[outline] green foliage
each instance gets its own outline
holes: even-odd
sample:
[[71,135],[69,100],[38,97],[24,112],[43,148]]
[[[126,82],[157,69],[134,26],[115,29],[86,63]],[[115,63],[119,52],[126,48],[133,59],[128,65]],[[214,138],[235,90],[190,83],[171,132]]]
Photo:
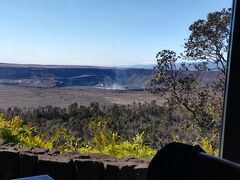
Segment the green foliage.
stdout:
[[154,101],[150,103],[135,103],[128,105],[121,105],[115,104],[111,105],[101,106],[96,103],[93,103],[89,106],[82,106],[76,105],[65,108],[55,107],[50,106],[33,108],[11,108],[2,111],[8,119],[12,119],[16,113],[21,116],[25,124],[29,123],[38,128],[38,134],[44,134],[44,139],[49,140],[56,132],[58,128],[65,128],[69,132],[76,137],[81,137],[81,141],[91,139],[91,132],[89,128],[89,124],[96,116],[100,116],[106,119],[108,131],[111,131],[120,135],[120,140],[122,141],[126,140],[131,141],[134,136],[139,132],[144,132],[145,137],[148,139],[148,145],[156,147],[160,147],[171,141],[171,136],[172,132],[171,130],[181,126],[180,124],[174,122],[169,116],[169,112],[167,108],[158,104]]
[[[144,133],[138,134],[130,141],[120,141],[120,136],[116,133],[107,130],[107,121],[103,117],[97,116],[89,123],[89,130],[91,131],[92,135],[91,139],[87,141],[81,141],[81,139],[73,136],[69,134],[67,130],[63,128],[56,129],[47,140],[43,140],[41,137],[36,135],[37,131],[35,127],[28,125],[23,124],[20,117],[15,117],[8,121],[1,114],[0,119],[0,139],[6,144],[17,144],[22,146],[31,147],[35,147],[46,148],[50,150],[58,150],[62,153],[76,151],[80,153],[101,153],[113,156],[119,158],[129,156],[139,158],[151,158],[155,155],[156,151],[148,146],[144,145]],[[42,134],[42,137],[46,136],[46,134]]]
[[[186,40],[184,45],[185,51],[178,56],[174,51],[168,50],[162,50],[158,52],[156,57],[157,63],[155,70],[156,74],[151,81],[151,86],[146,90],[151,93],[165,97],[166,101],[166,107],[168,107],[172,117],[177,113],[180,114],[185,114],[182,120],[191,124],[191,128],[182,126],[184,130],[189,129],[196,131],[201,138],[208,137],[212,142],[212,137],[215,137],[214,142],[214,147],[219,140],[219,136],[222,112],[224,81],[224,76],[226,73],[226,68],[227,62],[226,55],[228,47],[231,13],[231,9],[224,9],[211,13],[209,13],[206,19],[199,19],[189,26],[190,34]],[[215,70],[217,77],[214,82],[203,82],[202,79],[203,75],[208,75],[210,70]],[[182,63],[180,68],[175,65],[178,60],[192,61],[188,63]]]
[[213,147],[209,140],[207,139],[209,138],[203,138],[201,141],[201,146],[207,153],[217,156],[219,156],[219,149],[217,149],[213,148]]
[[[0,139],[6,144],[17,144],[22,146],[31,147],[35,147],[46,148],[50,150],[58,150],[62,153],[75,151],[75,152],[91,154],[92,153],[101,153],[115,157],[119,158],[126,157],[132,157],[144,159],[145,158],[152,158],[156,154],[157,150],[151,147],[146,144],[146,139],[144,136],[144,132],[138,133],[130,140],[121,140],[121,138],[118,134],[108,130],[108,124],[107,120],[100,116],[95,116],[90,122],[88,126],[89,130],[91,133],[91,138],[87,140],[82,140],[81,138],[77,138],[71,135],[66,129],[62,128],[51,130],[52,134],[48,134],[48,138],[46,138],[46,134],[37,135],[37,129],[28,125],[23,124],[21,118],[17,116],[11,120],[7,121],[2,114],[0,117]],[[202,137],[196,139],[196,142],[192,142],[192,144],[200,144],[205,151],[209,154],[218,155],[218,149],[213,148],[211,141],[207,138],[200,138]],[[187,141],[183,140],[178,136],[174,134],[173,141],[187,143]]]
[[169,108],[169,112],[173,113],[180,110],[180,113],[185,113],[184,119],[187,119],[196,125],[194,126],[199,129],[199,133],[205,134],[206,132],[210,132],[219,124],[221,113],[221,108],[223,96],[221,96],[221,93],[217,94],[212,92],[220,91],[216,87],[214,83],[208,84],[202,82],[200,73],[188,70],[186,66],[183,63],[181,69],[178,69],[175,63],[178,60],[176,55],[173,51],[165,50],[161,50],[157,55],[157,60],[158,64],[155,68],[156,73],[155,77],[151,80],[151,86],[147,90],[151,93],[163,96],[166,100],[165,106]]
[[186,39],[184,47],[185,47],[186,59],[197,60],[205,60],[200,65],[195,67],[199,70],[210,69],[206,66],[209,62],[216,64],[216,69],[220,70],[224,74],[226,74],[226,65],[227,60],[226,58],[226,54],[228,50],[229,38],[230,31],[231,9],[223,9],[220,11],[209,13],[206,19],[200,19],[196,21],[190,25],[189,29],[191,33],[187,39]]
[[89,128],[92,134],[92,138],[91,139],[86,147],[79,148],[79,152],[84,153],[101,153],[113,156],[119,158],[129,156],[139,158],[152,158],[156,153],[156,149],[154,149],[144,144],[144,133],[139,134],[138,132],[134,137],[133,137],[131,141],[126,141],[128,140],[122,141],[121,142],[120,137],[118,134],[108,130],[107,127],[107,122],[103,117],[97,116],[89,123]]
[[113,133],[110,130],[108,133],[107,128],[107,122],[104,118],[100,116],[97,116],[91,120],[88,126],[89,129],[91,133],[92,139],[91,138],[91,143],[96,149],[100,151],[104,148],[109,144],[111,143],[114,144],[118,141],[118,137],[119,138],[117,134]]
[[[220,122],[216,116],[217,114],[215,110],[221,105],[214,101],[209,101],[209,104],[204,104],[210,116],[211,115],[218,126],[215,125],[208,133],[199,129],[189,113],[181,108],[172,110],[167,106],[160,105],[155,101],[149,103],[134,103],[130,105],[116,105],[100,106],[96,103],[89,106],[75,106],[68,112],[68,108],[53,107],[49,106],[28,109],[20,108],[14,108],[3,111],[6,118],[11,119],[15,117],[12,115],[19,114],[22,118],[24,124],[32,124],[32,126],[37,127],[36,135],[37,135],[46,141],[52,141],[54,149],[69,151],[76,150],[81,147],[89,146],[90,141],[92,145],[92,138],[98,135],[99,130],[93,130],[90,126],[91,122],[95,122],[97,118],[101,118],[108,123],[104,125],[108,134],[112,132],[117,135],[117,141],[125,142],[124,141],[132,142],[132,138],[139,132],[144,132],[144,144],[158,149],[171,142],[174,135],[180,136],[182,140],[186,141],[189,144],[193,144],[199,136],[203,138],[207,137],[210,141],[214,149],[217,148],[219,144],[219,136]],[[62,140],[64,139],[72,136],[76,138],[70,141],[72,144],[70,148],[59,147],[65,143],[60,143],[64,141],[69,143],[69,140]],[[60,136],[59,134],[62,129],[70,135],[61,135],[61,141],[59,143],[54,140],[53,139],[54,136]]]
[[[191,143],[194,145],[199,144],[206,153],[216,156],[219,156],[219,149],[215,148],[214,149],[209,139],[207,138],[199,138],[195,141],[198,141],[196,142]],[[174,134],[173,139],[174,142],[187,143],[186,141],[180,139],[180,137],[176,135],[175,136]]]
[[52,144],[49,142],[43,141],[40,137],[36,135],[36,128],[29,125],[24,125],[22,122],[21,118],[17,116],[12,119],[8,121],[5,119],[3,115],[1,115],[0,118],[0,139],[6,144],[18,144],[23,146],[34,147],[46,148],[51,150],[52,148]]
[[100,150],[98,146],[93,146],[89,145],[84,148],[83,147],[79,149],[80,154],[81,153],[101,153],[113,156],[119,158],[125,157],[129,157],[142,158],[140,159],[147,158],[151,158],[156,154],[157,150],[143,144],[142,145],[143,139],[143,132],[142,134],[138,134],[130,141],[117,141],[118,137],[118,135],[114,133],[110,132],[107,137],[102,138],[106,139],[105,146],[101,146]]
[[[53,134],[47,138],[46,137],[47,141],[51,143],[53,147],[53,149],[58,150],[62,153],[68,152],[77,151],[79,147],[80,147],[85,143],[81,142],[81,138],[77,138],[71,135],[67,130],[68,129],[62,128],[52,129]],[[43,137],[47,135],[46,134],[42,134]]]

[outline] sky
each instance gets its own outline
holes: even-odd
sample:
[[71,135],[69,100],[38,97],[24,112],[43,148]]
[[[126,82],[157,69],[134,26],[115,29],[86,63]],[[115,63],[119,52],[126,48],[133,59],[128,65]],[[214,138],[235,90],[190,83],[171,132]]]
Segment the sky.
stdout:
[[81,65],[108,66],[115,66],[141,64],[151,64],[156,62],[155,57],[156,53],[164,49],[170,49],[179,53],[183,51],[183,47],[184,39],[188,37],[189,33],[188,27],[197,19],[205,19],[208,13],[225,8],[231,7],[232,0],[0,0],[0,63],[37,64]]

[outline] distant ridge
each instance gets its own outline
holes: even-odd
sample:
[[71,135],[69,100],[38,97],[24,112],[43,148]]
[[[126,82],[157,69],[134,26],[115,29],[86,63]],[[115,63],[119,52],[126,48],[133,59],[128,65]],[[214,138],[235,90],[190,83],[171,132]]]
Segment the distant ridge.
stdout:
[[[121,66],[119,67],[129,68],[144,69],[152,69],[156,66],[158,65],[156,64],[137,64],[133,65],[129,65]],[[186,67],[187,66],[200,63],[200,61],[187,61],[183,62],[176,62],[175,64],[177,69],[181,68],[181,64],[184,63],[185,63]],[[216,63],[208,63],[207,67],[211,69],[216,69],[217,67]],[[192,67],[188,67],[192,69],[190,70],[194,70],[193,65]]]
[[157,65],[155,64],[137,64],[135,65],[130,65],[118,66],[121,67],[129,68],[140,69],[152,69]]
[[[25,64],[16,64],[0,63],[0,85],[9,85],[29,87],[76,87],[80,88],[86,87],[108,89],[117,89],[122,90],[127,89],[142,90],[149,85],[150,80],[154,74],[154,70],[141,67],[137,67],[133,68],[129,67],[110,67],[92,66],[58,65],[47,65]],[[216,71],[206,71],[204,72],[198,72],[202,78],[204,83],[208,83],[213,81],[216,79],[218,72]],[[182,72],[187,75],[193,73],[197,73],[195,71]]]
[[93,87],[97,88],[118,89],[144,89],[149,81],[153,74],[153,70],[141,69],[125,68],[111,67],[91,66],[51,65],[22,64],[16,64],[0,63],[0,84],[7,85],[12,85],[34,87]]
[[14,67],[31,68],[35,67],[40,68],[99,68],[110,69],[114,68],[115,69],[129,69],[126,67],[127,68],[121,67],[102,66],[98,66],[82,65],[50,65],[34,64],[23,64],[7,63],[0,63],[0,67]]

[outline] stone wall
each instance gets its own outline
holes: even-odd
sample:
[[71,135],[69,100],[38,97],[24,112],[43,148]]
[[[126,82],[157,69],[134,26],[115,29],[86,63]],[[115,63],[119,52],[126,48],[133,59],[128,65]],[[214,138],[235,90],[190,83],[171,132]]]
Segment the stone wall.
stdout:
[[37,175],[47,174],[56,180],[146,180],[146,176],[149,160],[141,160],[133,158],[129,158],[115,159],[109,156],[98,154],[87,155],[75,153],[71,153],[62,155],[58,152],[48,152],[47,150],[35,148],[22,148],[16,147],[0,146],[0,180],[6,180],[14,178],[25,177]]

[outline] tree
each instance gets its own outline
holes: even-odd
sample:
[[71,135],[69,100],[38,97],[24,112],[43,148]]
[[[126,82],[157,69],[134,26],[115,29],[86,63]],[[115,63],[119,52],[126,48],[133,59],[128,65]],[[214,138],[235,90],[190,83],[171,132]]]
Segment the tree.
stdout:
[[[177,111],[185,112],[185,119],[189,119],[191,121],[186,121],[186,127],[193,126],[197,127],[202,134],[206,135],[207,133],[212,134],[214,130],[219,132],[223,98],[224,76],[226,73],[226,61],[227,63],[226,55],[228,48],[228,40],[230,24],[230,18],[231,10],[223,9],[220,11],[209,13],[206,20],[201,19],[194,22],[189,28],[191,32],[184,45],[185,51],[178,56],[174,51],[168,50],[163,50],[157,53],[156,57],[157,61],[157,66],[154,68],[156,73],[154,77],[151,81],[150,86],[147,90],[151,93],[165,96],[169,110],[173,115]],[[208,83],[202,83],[202,75],[208,73],[212,70],[215,70],[215,72],[218,76],[215,82]],[[180,67],[177,67],[176,62],[180,59],[193,62],[195,63],[182,63]]]
[[173,111],[183,109],[191,114],[190,119],[195,121],[200,128],[210,129],[213,125],[213,119],[212,114],[208,113],[207,112],[209,108],[210,104],[207,105],[207,102],[211,101],[213,94],[210,97],[209,92],[213,87],[213,85],[205,84],[201,83],[201,73],[194,71],[190,71],[184,63],[182,64],[180,69],[176,66],[176,62],[178,58],[175,52],[168,50],[163,50],[158,53],[156,57],[157,59],[157,66],[155,67],[156,75],[151,82],[151,87],[147,90],[153,94],[162,95],[167,98],[167,104],[171,112],[175,112]]
[[[204,68],[212,70],[216,69],[225,74],[226,72],[226,64],[227,60],[226,58],[226,54],[228,50],[229,38],[230,29],[231,9],[222,9],[221,11],[217,11],[212,13],[209,13],[206,20],[201,19],[194,22],[189,28],[191,33],[188,39],[187,38],[184,45],[185,49],[185,59],[190,60],[202,60],[202,67],[206,67],[207,63],[212,63],[216,66],[212,68]],[[201,66],[196,66],[197,68]],[[198,70],[203,70],[202,68]]]

